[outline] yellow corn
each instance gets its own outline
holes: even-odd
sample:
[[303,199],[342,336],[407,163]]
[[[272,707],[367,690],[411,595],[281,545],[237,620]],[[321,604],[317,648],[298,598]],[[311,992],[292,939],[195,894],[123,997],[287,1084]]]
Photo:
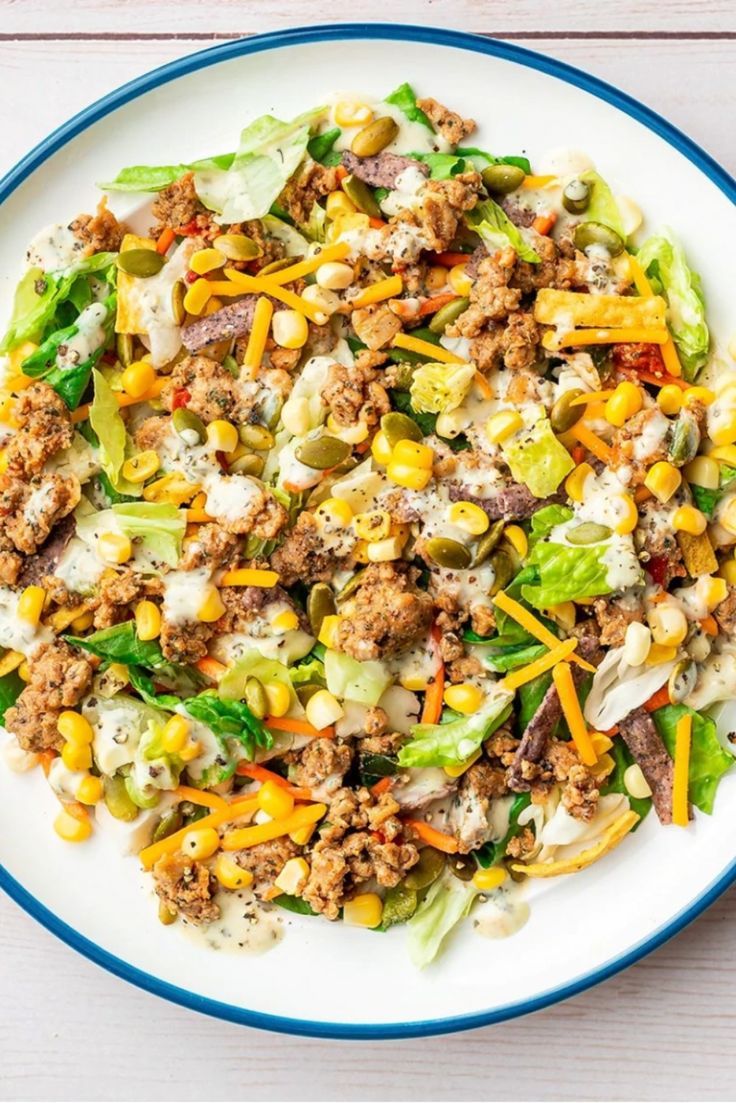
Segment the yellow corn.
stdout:
[[307,320],[303,314],[296,311],[297,310],[286,310],[275,312],[271,324],[273,339],[280,347],[293,350],[302,348],[306,344],[309,333]]
[[692,535],[700,535],[705,531],[708,522],[706,516],[697,508],[690,506],[683,506],[674,511],[672,518],[672,526],[675,531],[683,531]]
[[161,631],[161,614],[158,606],[150,600],[141,600],[135,608],[135,614],[136,634],[141,641],[150,641],[158,638]]
[[722,562],[719,571],[719,576],[729,585],[736,586],[736,561],[732,558]]
[[94,619],[94,615],[92,611],[86,611],[74,619],[71,623],[71,627],[74,633],[78,634],[87,630],[93,623]]
[[482,749],[478,748],[471,756],[458,765],[452,766],[446,766],[443,768],[446,775],[452,778],[457,778],[463,775],[480,757],[482,753]]
[[204,309],[212,293],[212,288],[210,283],[204,278],[200,278],[193,283],[186,292],[183,303],[185,311],[192,315],[200,315]]
[[92,754],[90,745],[67,741],[63,745],[61,753],[61,757],[64,764],[69,770],[76,771],[89,770],[92,765]]
[[623,777],[624,786],[629,795],[637,799],[644,799],[652,795],[652,791],[648,783],[645,778],[640,766],[633,762],[625,771]]
[[206,598],[201,605],[198,611],[198,620],[204,623],[212,623],[220,619],[226,611],[217,587],[212,584],[209,586]]
[[727,585],[725,579],[717,577],[707,576],[702,576],[698,581],[698,586],[699,594],[705,602],[709,612],[725,600],[728,595]]
[[458,296],[467,296],[473,285],[472,279],[466,275],[466,264],[457,264],[450,269],[448,279],[449,284]]
[[310,866],[303,857],[297,857],[288,860],[274,882],[274,886],[281,892],[291,895],[299,895],[305,886],[310,873]]
[[207,438],[209,446],[214,450],[229,453],[233,452],[237,446],[239,441],[238,431],[233,424],[225,420],[219,419],[211,422],[207,427]]
[[325,206],[327,217],[333,221],[343,216],[356,213],[356,208],[344,191],[337,190],[328,194]]
[[647,473],[644,484],[660,502],[666,503],[680,487],[682,480],[681,472],[667,461],[661,461],[654,464]]
[[606,402],[604,416],[609,423],[617,427],[622,427],[628,419],[641,410],[643,403],[643,396],[641,388],[630,382],[624,381],[617,386],[612,397]]
[[449,508],[448,517],[451,524],[455,525],[471,535],[481,535],[488,529],[490,522],[487,514],[481,507],[471,501],[461,501],[453,503]]
[[199,757],[202,752],[202,744],[197,740],[189,740],[185,745],[178,753],[179,758],[185,763],[189,763]]
[[655,644],[665,647],[679,647],[686,637],[688,630],[688,622],[683,612],[676,606],[667,603],[657,605],[651,609],[648,615],[649,624]]
[[46,591],[41,587],[34,584],[25,588],[18,601],[17,612],[18,617],[30,624],[35,625],[39,624],[46,598]]
[[129,365],[123,372],[121,378],[122,387],[126,394],[133,398],[140,398],[148,392],[156,380],[156,373],[150,361],[143,359]]
[[291,695],[287,686],[278,682],[271,682],[264,685],[270,715],[277,717],[284,716],[288,711],[291,704]]
[[357,309],[396,297],[401,294],[403,287],[402,276],[394,275],[365,287],[351,303],[352,309]]
[[336,614],[328,614],[323,619],[318,638],[320,643],[329,648],[333,649],[336,643],[337,633],[341,618]]
[[708,458],[727,465],[736,467],[736,445],[730,444],[726,444],[714,448],[709,454]]
[[0,403],[0,423],[11,428],[17,428],[18,424],[15,414],[17,403],[16,399],[11,396],[6,396]]
[[684,391],[683,396],[683,405],[688,408],[696,404],[701,404],[707,406],[711,404],[715,401],[716,397],[715,393],[710,389],[704,386],[691,386]]
[[132,555],[132,544],[129,538],[125,535],[112,532],[107,532],[100,535],[97,544],[97,553],[103,561],[110,564],[122,564],[128,561]]
[[160,464],[159,456],[155,450],[147,450],[125,461],[122,467],[122,473],[125,479],[134,484],[140,484],[145,482],[158,471]]
[[62,810],[55,819],[53,826],[56,834],[65,841],[75,843],[86,841],[92,833],[92,827],[88,818],[81,819],[71,815],[68,811]]
[[323,501],[315,511],[315,516],[319,518],[322,522],[331,524],[340,527],[347,527],[353,522],[353,512],[349,504],[342,499],[330,498]]
[[372,929],[378,927],[381,922],[383,911],[383,904],[381,898],[375,893],[363,893],[355,896],[352,900],[346,901],[343,907],[343,921],[350,925]]
[[320,689],[308,699],[305,708],[307,719],[312,726],[320,731],[334,724],[344,716],[344,710],[334,695],[326,689]]
[[595,731],[589,733],[591,742],[595,751],[599,756],[612,748],[613,742],[611,738],[604,733]]
[[577,617],[575,603],[571,601],[566,601],[553,606],[548,607],[545,611],[546,615],[552,619],[568,632],[575,626]]
[[668,415],[674,415],[678,413],[683,404],[683,392],[681,388],[675,384],[667,384],[659,390],[657,397],[657,403],[662,412]]
[[399,441],[393,448],[392,461],[398,464],[406,464],[423,469],[431,469],[434,458],[434,453],[432,447],[407,439]]
[[400,464],[392,461],[387,468],[387,476],[394,483],[405,488],[415,490],[422,490],[427,486],[432,477],[432,471],[407,464]]
[[299,627],[299,619],[296,613],[292,609],[287,609],[276,615],[271,621],[270,626],[274,632],[283,633],[294,630]]
[[195,251],[192,255],[189,261],[189,268],[199,275],[204,275],[211,271],[221,267],[225,264],[227,257],[216,248],[206,248]]
[[214,827],[204,827],[199,829],[195,827],[184,835],[181,844],[181,850],[184,855],[195,860],[203,860],[209,858],[219,849],[220,839],[218,832]]
[[294,799],[291,794],[274,782],[269,780],[262,785],[257,794],[258,807],[274,820],[283,820],[290,816],[294,809]]
[[365,557],[367,562],[389,562],[400,558],[407,538],[403,535],[392,535],[384,539],[372,542],[359,541],[365,549]]
[[448,270],[442,266],[432,266],[428,271],[425,280],[425,285],[428,291],[439,291],[445,288],[447,284]]
[[483,892],[492,891],[500,887],[507,879],[508,875],[506,870],[500,866],[495,866],[487,869],[481,869],[477,870],[473,877],[473,883],[476,888]]
[[279,581],[279,572],[265,569],[251,568],[240,568],[228,571],[222,576],[221,586],[252,586],[266,588],[271,588]]
[[369,217],[357,211],[338,214],[332,222],[327,226],[326,241],[337,244],[343,244],[338,240],[342,235],[354,231],[361,233],[368,229],[370,225]]
[[373,510],[357,514],[354,518],[354,525],[355,531],[359,538],[363,539],[370,543],[374,543],[385,539],[389,536],[391,527],[391,519],[389,513],[385,510]]
[[25,659],[18,668],[18,674],[22,681],[28,683],[30,680],[30,668],[28,663]]
[[466,715],[470,715],[479,709],[484,699],[484,694],[478,687],[471,683],[461,683],[448,686],[444,694],[445,703],[451,708]]
[[528,539],[523,529],[517,525],[510,525],[505,528],[503,532],[504,537],[511,545],[522,560],[525,558],[528,552]]
[[327,419],[326,426],[330,434],[352,445],[363,443],[368,438],[370,430],[364,421],[359,421],[350,426],[344,426],[339,424],[335,419],[331,413]]
[[179,506],[189,501],[200,491],[200,486],[189,482],[180,474],[176,472],[171,472],[144,487],[142,496],[145,501],[154,502],[166,502]]
[[646,665],[650,666],[659,665],[670,662],[676,658],[677,654],[677,647],[668,645],[661,645],[657,643],[652,643],[645,661]]
[[615,525],[615,529],[616,533],[623,535],[633,532],[638,523],[638,512],[636,504],[631,496],[626,494],[622,494],[616,498],[621,504],[620,511],[620,515]]
[[20,667],[24,661],[23,653],[10,650],[4,653],[0,659],[0,677],[1,677]]
[[698,456],[684,467],[684,474],[689,483],[708,489],[718,489],[720,481],[720,470],[717,461],[711,456]]
[[345,290],[355,281],[355,273],[353,268],[350,264],[339,261],[333,261],[320,264],[315,273],[316,283],[320,288],[331,291]]
[[383,431],[379,430],[375,435],[371,444],[371,452],[374,459],[378,464],[385,466],[390,463],[392,455],[392,449],[387,437]]
[[635,667],[643,665],[647,659],[652,643],[652,638],[650,630],[647,626],[639,622],[634,621],[628,625],[625,633],[622,657],[628,666]]
[[708,435],[710,439],[715,445],[720,447],[732,445],[736,442],[736,411],[731,411],[727,418],[720,419],[718,423],[708,428]]
[[57,729],[59,733],[67,742],[82,746],[88,746],[93,742],[94,732],[88,720],[79,713],[72,710],[66,710],[61,713],[57,722]]
[[251,330],[248,340],[242,368],[244,376],[254,379],[260,369],[273,315],[273,303],[263,295],[256,302]]
[[334,107],[334,121],[337,126],[346,127],[365,126],[373,119],[373,112],[370,106],[366,103],[351,101],[340,101]]
[[298,845],[303,846],[307,845],[316,829],[316,823],[311,823],[297,829],[288,833],[290,839]]
[[486,423],[485,430],[487,438],[491,444],[499,444],[523,428],[524,423],[520,414],[514,410],[505,410],[491,416]]
[[95,805],[102,799],[104,791],[103,783],[100,777],[90,775],[81,780],[76,792],[76,799],[83,804],[88,805]]
[[251,872],[240,867],[234,860],[224,853],[219,853],[213,868],[214,875],[222,887],[229,890],[235,890],[248,887],[252,884],[254,878]]
[[565,481],[565,490],[568,496],[575,502],[582,503],[584,499],[584,485],[589,476],[595,474],[592,466],[586,462],[582,462],[568,475]]
[[167,754],[178,754],[184,747],[188,740],[191,726],[189,721],[183,716],[175,714],[166,722],[162,734],[162,745]]

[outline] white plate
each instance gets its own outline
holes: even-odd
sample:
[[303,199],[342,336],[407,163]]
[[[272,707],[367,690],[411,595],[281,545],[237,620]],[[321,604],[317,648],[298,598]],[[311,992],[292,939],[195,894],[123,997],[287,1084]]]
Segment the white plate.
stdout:
[[[701,911],[736,878],[736,775],[722,782],[713,818],[702,815],[686,830],[659,827],[654,814],[604,862],[579,875],[554,881],[533,902],[531,918],[521,932],[504,942],[482,939],[468,922],[436,964],[420,974],[408,962],[401,928],[382,935],[287,915],[287,935],[273,951],[260,957],[213,953],[157,922],[154,904],[132,858],[122,859],[101,832],[82,848],[65,845],[51,830],[56,803],[42,777],[3,774],[0,807],[0,883],[16,901],[62,939],[113,972],[159,995],[223,1018],[282,1031],[345,1037],[391,1037],[452,1031],[501,1020],[545,1006],[598,982],[653,949]],[[565,65],[512,46],[457,33],[399,26],[346,25],[290,31],[222,45],[160,68],[91,106],[39,145],[0,185],[2,208],[0,318],[6,320],[22,250],[35,231],[46,224],[92,208],[98,198],[93,181],[111,178],[123,164],[180,162],[232,148],[242,124],[265,111],[288,119],[336,88],[384,95],[403,80],[481,122],[478,144],[502,154],[528,153],[533,159],[554,145],[584,147],[610,182],[642,205],[650,230],[663,223],[674,226],[704,279],[711,327],[724,343],[730,335],[732,289],[736,284],[734,249],[736,184],[704,153],[667,123],[619,92]]]

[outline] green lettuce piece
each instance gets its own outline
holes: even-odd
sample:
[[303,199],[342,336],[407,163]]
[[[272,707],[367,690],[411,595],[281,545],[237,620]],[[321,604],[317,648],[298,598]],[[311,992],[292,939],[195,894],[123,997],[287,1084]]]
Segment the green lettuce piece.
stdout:
[[90,407],[89,422],[96,436],[99,447],[100,461],[103,470],[116,494],[132,497],[139,497],[142,493],[142,484],[134,484],[123,478],[121,472],[122,466],[131,447],[116,395],[101,372],[93,370],[94,399]]
[[113,180],[96,184],[100,190],[126,192],[158,192],[189,172],[221,170],[225,171],[229,169],[235,157],[234,152],[206,158],[187,164],[179,164],[159,166],[137,165],[123,168]]
[[443,942],[452,929],[467,916],[478,893],[472,882],[466,882],[446,873],[433,883],[413,916],[408,922],[408,948],[410,957],[415,967],[424,968],[434,960],[439,952]]
[[685,705],[669,705],[654,711],[652,717],[670,755],[674,758],[677,723],[682,716],[689,714],[692,718],[692,735],[689,768],[688,796],[696,807],[708,814],[712,813],[717,788],[722,776],[734,766],[734,757],[723,749],[718,739],[716,725],[711,717],[699,713]]
[[[88,651],[105,660],[106,664],[119,663],[130,667],[141,667],[156,674],[157,680],[175,688],[184,695],[196,693],[203,683],[197,672],[170,662],[164,656],[158,641],[143,641],[138,638],[134,619],[97,631],[85,637],[64,636],[67,642]],[[149,703],[155,707],[163,707],[159,701]]]
[[327,649],[324,660],[324,667],[328,690],[337,697],[362,703],[370,707],[375,706],[393,680],[384,663],[377,661],[359,661],[345,654]]
[[472,164],[468,165],[465,159],[454,153],[428,153],[412,152],[406,155],[415,160],[422,162],[427,165],[430,171],[430,180],[444,180],[449,179],[456,175],[472,169]]
[[531,522],[530,544],[533,546],[538,540],[546,538],[554,528],[571,520],[574,515],[573,511],[565,506],[552,504],[538,510],[532,515]]
[[248,758],[253,761],[258,749],[269,749],[273,743],[273,739],[269,731],[261,721],[255,716],[244,702],[224,700],[213,689],[185,701],[185,708],[189,715],[207,725],[216,736],[235,738],[243,747]]
[[523,734],[540,706],[544,697],[552,682],[552,672],[545,672],[520,687],[518,693],[516,715],[516,726],[519,737]]
[[313,160],[332,168],[341,162],[341,152],[334,149],[335,144],[340,137],[342,132],[338,126],[323,133],[310,138],[307,144],[307,151]]
[[540,257],[524,238],[520,231],[508,217],[500,206],[491,199],[481,201],[465,215],[466,224],[479,235],[491,252],[512,245],[520,259],[532,263],[540,263]]
[[608,546],[571,546],[547,542],[539,542],[531,553],[530,562],[538,571],[538,580],[524,585],[521,592],[525,600],[536,609],[543,609],[570,600],[603,595],[613,591],[608,582],[608,567],[603,558]]
[[534,496],[541,499],[552,495],[566,476],[574,469],[575,464],[570,454],[554,434],[549,419],[545,417],[540,419],[532,428],[524,430],[508,439],[502,446],[502,452],[515,480],[526,485]]
[[471,160],[475,168],[479,170],[494,164],[505,164],[514,165],[521,168],[527,175],[531,174],[531,165],[527,157],[512,155],[498,157],[476,147],[457,147],[456,151],[457,155]]
[[508,844],[520,831],[518,820],[522,812],[531,802],[531,793],[523,793],[518,795],[513,799],[509,813],[509,825],[504,837],[494,842],[488,842],[474,852],[474,856],[480,868],[488,868],[499,863],[504,858]]
[[506,647],[489,653],[486,658],[487,666],[496,673],[505,673],[526,665],[545,654],[548,649],[543,643],[530,643],[525,645]]
[[37,349],[22,362],[22,371],[31,378],[43,378],[64,400],[67,406],[73,410],[77,407],[89,382],[94,367],[102,355],[111,337],[114,321],[117,295],[113,293],[103,301],[105,315],[101,323],[103,333],[101,342],[86,359],[70,366],[61,367],[56,364],[59,349],[74,338],[80,331],[79,318],[71,324],[50,334]]
[[409,83],[405,82],[384,98],[384,102],[394,105],[412,122],[418,123],[426,127],[431,131],[434,131],[434,127],[426,114],[418,107],[415,93]]
[[13,706],[25,687],[25,684],[15,669],[0,677],[0,724],[4,723],[5,714],[9,708]]
[[163,694],[156,691],[153,680],[141,667],[134,665],[128,665],[128,674],[131,684],[146,704],[154,708],[170,712],[176,711],[182,703],[182,698],[173,694]]
[[611,228],[625,241],[626,236],[621,215],[612,192],[605,180],[595,170],[588,170],[580,174],[580,178],[588,184],[591,190],[589,204],[585,214],[585,220],[598,222]]
[[138,502],[126,502],[113,505],[108,510],[77,517],[77,534],[83,539],[90,538],[97,532],[107,516],[114,530],[118,526],[131,539],[139,538],[153,556],[172,567],[176,566],[181,555],[182,543],[186,527],[185,512],[168,503]]
[[263,683],[275,682],[284,686],[290,691],[292,705],[296,700],[288,668],[283,664],[275,660],[264,658],[256,649],[245,652],[223,676],[218,685],[218,694],[225,701],[238,701],[244,698],[246,683],[253,676]]
[[652,805],[652,797],[642,798],[633,798],[624,784],[624,775],[629,766],[635,762],[633,756],[622,739],[614,739],[613,744],[608,753],[613,759],[615,763],[614,769],[608,776],[601,791],[605,794],[610,793],[621,793],[627,796],[631,809],[639,815],[640,819],[635,829],[637,829],[651,809]]
[[326,679],[324,661],[314,650],[297,664],[289,669],[289,675],[292,685],[296,686],[311,683],[326,686]]
[[467,760],[480,746],[510,715],[514,695],[496,684],[491,690],[481,708],[474,714],[460,717],[444,724],[418,724],[411,727],[411,740],[399,750],[398,761],[400,766],[456,766]]
[[688,265],[684,250],[668,229],[661,234],[647,238],[637,255],[637,259],[647,273],[660,286],[668,304],[667,321],[682,361],[684,376],[689,381],[693,381],[707,360],[710,347],[710,335],[705,316],[705,306],[700,277]]

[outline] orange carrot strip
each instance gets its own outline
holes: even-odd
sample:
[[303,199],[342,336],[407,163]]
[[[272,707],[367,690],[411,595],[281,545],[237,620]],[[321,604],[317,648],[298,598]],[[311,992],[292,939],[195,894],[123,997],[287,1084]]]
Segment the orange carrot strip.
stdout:
[[474,376],[474,382],[485,398],[490,399],[494,397],[493,389],[485,376],[477,370]]
[[245,776],[263,783],[270,781],[298,800],[312,800],[311,789],[298,787],[293,785],[280,775],[258,764],[241,762],[236,768],[236,773],[240,776]]
[[380,229],[387,225],[386,221],[380,218],[376,217],[369,217],[369,223],[370,227],[376,229]]
[[548,236],[555,224],[557,217],[556,213],[552,213],[545,215],[540,215],[536,216],[531,225],[534,230],[542,236]]
[[174,790],[173,795],[181,801],[188,801],[191,803],[208,808],[213,811],[228,807],[228,802],[220,795],[203,791],[192,787],[180,785]]
[[643,705],[646,711],[651,712],[655,711],[670,704],[669,692],[666,683],[650,697]]
[[665,373],[659,375],[652,372],[626,368],[619,368],[620,372],[626,375],[630,375],[642,382],[646,382],[658,387],[662,387],[666,385],[673,384],[679,387],[683,390],[687,390],[690,385],[684,379]]
[[431,263],[435,265],[451,268],[459,264],[463,264],[467,262],[472,254],[459,252],[447,252],[436,253],[431,259]]
[[[227,805],[195,822],[197,830],[207,827],[218,827],[235,819],[242,815],[255,812],[258,806],[257,797],[250,797]],[[173,834],[141,850],[139,856],[144,869],[150,869],[160,857],[173,852],[178,849],[184,837],[191,828],[186,826]]]
[[40,751],[38,756],[40,765],[45,776],[48,776],[51,765],[57,756],[57,752],[50,750]]
[[344,180],[349,174],[347,169],[342,165],[337,165],[336,168],[336,174],[339,181]]
[[592,454],[608,465],[612,465],[613,457],[613,453],[610,447],[590,429],[579,421],[570,431],[575,438],[582,445]]
[[430,636],[430,647],[438,663],[438,669],[433,682],[426,688],[423,708],[421,716],[421,724],[438,724],[442,712],[445,678],[445,670],[439,647],[439,631],[435,624],[432,628]]
[[446,292],[431,297],[424,301],[419,307],[418,312],[418,316],[426,316],[434,313],[444,306],[458,298],[455,292]]
[[707,634],[713,637],[717,637],[719,633],[719,628],[716,619],[710,614],[700,620],[699,624],[703,631]]
[[156,250],[160,255],[165,255],[168,250],[175,240],[175,234],[173,229],[168,227],[163,230],[156,243]]
[[380,796],[384,793],[390,790],[393,781],[392,777],[388,776],[382,778],[371,787],[370,791],[373,797],[376,798]]
[[220,679],[226,670],[226,666],[217,660],[209,656],[206,656],[198,660],[194,664],[199,671],[206,676],[216,681]]
[[641,485],[634,490],[634,500],[637,505],[649,500],[653,496],[651,491],[645,486]]
[[317,729],[305,720],[299,718],[267,716],[264,721],[265,725],[272,730],[289,732],[323,738],[335,738],[335,728],[331,725],[323,729]]
[[455,837],[442,832],[422,820],[408,819],[404,821],[405,826],[409,827],[427,844],[444,853],[453,854],[458,851],[458,841]]

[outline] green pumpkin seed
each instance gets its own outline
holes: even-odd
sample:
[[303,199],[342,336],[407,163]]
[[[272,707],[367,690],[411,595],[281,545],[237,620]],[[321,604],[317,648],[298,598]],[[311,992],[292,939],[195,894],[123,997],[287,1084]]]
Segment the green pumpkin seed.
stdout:
[[157,275],[165,264],[165,258],[155,250],[142,248],[127,250],[118,254],[117,265],[120,270],[134,277],[147,278]]
[[111,777],[104,777],[104,799],[107,809],[114,818],[126,822],[131,822],[136,819],[139,813],[138,807],[129,796],[123,776],[117,774]]
[[518,166],[505,164],[490,165],[482,171],[482,179],[488,191],[497,194],[507,194],[518,189],[522,184],[526,175],[523,169]]
[[335,467],[346,459],[351,454],[351,445],[337,438],[326,435],[302,442],[295,450],[296,459],[301,463],[314,470],[327,470]]
[[258,276],[264,276],[279,271],[296,263],[304,257],[298,256],[286,256],[277,259],[265,265],[258,270]]
[[268,699],[264,688],[261,682],[256,677],[252,676],[246,680],[244,692],[245,703],[253,714],[258,719],[263,719],[266,715],[268,711]]
[[182,407],[173,411],[172,420],[174,429],[187,445],[193,447],[203,442],[206,438],[206,429],[201,419],[194,412]]
[[448,861],[448,867],[452,875],[462,881],[467,882],[471,881],[477,869],[477,865],[472,855],[452,854]]
[[342,181],[341,188],[359,211],[371,217],[380,218],[382,213],[370,187],[363,181],[353,175],[349,175]]
[[495,596],[495,594],[506,588],[517,572],[515,563],[509,551],[505,548],[497,548],[490,557],[490,563],[494,572],[494,581],[490,590],[490,597]]
[[266,451],[272,448],[274,444],[274,438],[272,433],[265,427],[260,424],[250,424],[240,425],[238,432],[240,441],[245,445],[259,451]]
[[399,131],[399,126],[391,116],[381,116],[366,126],[357,133],[351,145],[352,152],[358,157],[365,158],[373,156],[379,153],[395,139]]
[[574,230],[573,239],[576,248],[583,252],[592,246],[600,246],[606,249],[612,257],[620,255],[624,249],[624,243],[621,237],[609,227],[599,222],[589,221],[580,223]]
[[177,917],[177,913],[169,908],[163,901],[160,901],[158,907],[158,918],[161,923],[166,926],[171,925],[176,922]]
[[408,440],[419,442],[423,441],[423,435],[417,423],[410,417],[400,412],[392,411],[383,415],[380,422],[381,428],[392,448],[402,440]]
[[365,568],[362,568],[353,575],[342,588],[337,595],[337,602],[341,603],[348,599],[357,589],[363,580],[365,573]]
[[129,366],[133,361],[134,357],[134,339],[132,335],[128,334],[116,334],[116,351],[117,357],[121,364],[125,367]]
[[669,461],[678,466],[683,466],[695,458],[699,448],[701,437],[697,422],[691,411],[682,409],[672,429],[672,436],[668,454]]
[[585,409],[583,405],[572,405],[573,401],[584,393],[580,389],[572,389],[563,393],[554,403],[550,413],[550,423],[555,433],[564,433],[573,427],[583,415]]
[[306,683],[295,688],[296,695],[302,705],[304,707],[313,695],[326,687],[315,683]]
[[431,847],[425,847],[421,849],[418,861],[407,874],[402,883],[408,888],[418,891],[428,887],[440,876],[445,867],[446,860],[444,854]]
[[417,891],[408,887],[404,881],[388,890],[385,895],[380,929],[385,930],[394,925],[405,923],[413,916],[416,910],[418,901]]
[[585,211],[589,206],[591,195],[591,190],[588,184],[584,181],[580,179],[573,179],[563,188],[562,201],[563,206],[568,212],[577,214]]
[[584,522],[566,531],[567,540],[570,544],[577,545],[589,545],[597,543],[607,539],[612,535],[612,531],[610,527],[592,522]]
[[213,246],[229,260],[236,261],[249,261],[262,255],[263,250],[253,239],[241,234],[230,233],[217,236],[213,242]]
[[425,543],[426,553],[434,563],[440,567],[458,570],[466,569],[470,566],[472,559],[471,551],[464,545],[450,538],[438,537],[432,537]]
[[428,328],[434,333],[440,335],[444,333],[447,327],[456,321],[458,317],[468,309],[469,303],[469,298],[465,297],[460,297],[440,308],[433,316]]
[[334,594],[330,586],[325,583],[317,583],[312,586],[307,599],[306,608],[312,634],[318,637],[325,616],[336,614],[336,604]]
[[158,842],[174,833],[182,826],[183,818],[180,808],[177,806],[163,815],[154,831],[152,838],[152,842]]
[[477,544],[472,566],[476,567],[483,563],[487,559],[497,546],[503,533],[505,522],[501,519],[492,524]]
[[[392,369],[393,383],[393,388],[398,391],[405,392],[409,392],[413,381],[413,377],[419,362],[408,359],[396,360]],[[401,352],[404,350],[396,350],[395,351]]]
[[265,466],[265,461],[264,457],[252,453],[248,453],[239,457],[229,465],[229,472],[234,473],[259,477],[262,473]]
[[184,299],[186,294],[186,290],[184,285],[181,281],[177,281],[172,288],[171,301],[172,315],[176,323],[181,326],[184,322],[186,318],[186,310],[184,306]]
[[676,664],[668,680],[668,693],[671,704],[675,705],[683,702],[694,690],[697,679],[697,668],[695,663],[688,659],[684,659]]

